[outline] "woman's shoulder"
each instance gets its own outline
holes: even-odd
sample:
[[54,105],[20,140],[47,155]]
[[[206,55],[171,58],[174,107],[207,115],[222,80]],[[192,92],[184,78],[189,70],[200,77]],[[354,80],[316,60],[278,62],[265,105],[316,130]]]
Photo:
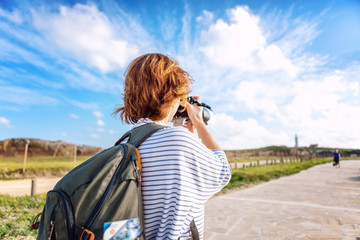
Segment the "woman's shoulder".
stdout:
[[159,131],[159,134],[168,135],[168,136],[181,137],[193,137],[194,135],[194,134],[190,132],[190,131],[183,127],[167,127],[169,128],[165,128]]
[[155,138],[160,138],[164,140],[171,140],[175,141],[177,140],[182,141],[186,141],[197,142],[200,140],[195,135],[185,128],[183,127],[168,127],[170,128],[165,128],[157,132],[152,136]]

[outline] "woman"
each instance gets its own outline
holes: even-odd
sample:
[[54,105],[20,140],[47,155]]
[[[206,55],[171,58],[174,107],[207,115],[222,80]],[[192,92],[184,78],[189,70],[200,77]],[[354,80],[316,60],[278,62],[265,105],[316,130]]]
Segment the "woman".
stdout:
[[[162,54],[146,54],[134,60],[127,69],[125,80],[125,90],[123,95],[124,105],[115,110],[114,114],[119,114],[123,122],[134,124],[134,128],[150,123],[166,125],[172,120],[180,104],[185,107],[191,120],[188,124],[188,129],[181,127],[164,128],[156,132],[140,145],[139,150],[142,160],[142,189],[144,213],[145,233],[146,239],[189,239],[189,223],[194,220],[200,235],[200,239],[203,239],[204,223],[204,204],[213,195],[221,190],[230,181],[231,171],[226,156],[212,136],[202,119],[201,107],[187,103],[187,97],[191,91],[192,81],[187,72],[180,68],[177,62]],[[194,135],[194,129],[197,129],[198,137]],[[193,97],[199,101],[201,97]]]

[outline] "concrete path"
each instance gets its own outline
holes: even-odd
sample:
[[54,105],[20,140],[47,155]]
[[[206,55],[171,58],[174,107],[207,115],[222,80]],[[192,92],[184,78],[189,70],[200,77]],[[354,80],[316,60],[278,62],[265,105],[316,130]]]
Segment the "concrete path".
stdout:
[[230,193],[212,198],[207,202],[205,210],[205,240],[250,239],[304,239],[347,239],[356,240],[360,235],[360,160],[341,161],[341,168],[335,168],[330,164],[320,165],[304,171],[298,174],[275,180],[246,189],[234,191]]

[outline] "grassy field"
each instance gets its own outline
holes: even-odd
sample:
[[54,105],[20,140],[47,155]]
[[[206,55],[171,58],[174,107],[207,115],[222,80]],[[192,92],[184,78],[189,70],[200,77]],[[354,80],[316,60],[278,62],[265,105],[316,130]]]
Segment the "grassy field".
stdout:
[[[74,157],[58,157],[42,156],[40,157],[28,157],[26,164],[25,176],[44,175],[42,174],[56,175],[64,171],[68,171],[74,168]],[[0,157],[0,179],[3,180],[18,178],[24,178],[20,174],[22,173],[23,165],[23,157]],[[81,163],[90,158],[90,156],[78,156],[76,161],[76,165]]]
[[259,166],[251,168],[247,167],[248,168],[242,169],[232,170],[232,177],[229,184],[223,189],[230,189],[242,187],[242,186],[262,182],[267,181],[278,178],[282,176],[288,176],[317,165],[332,162],[332,159],[322,159],[320,160],[313,160],[301,162],[286,163],[284,164]]
[[247,162],[251,162],[265,160],[272,160],[276,158],[272,156],[243,156],[241,157],[228,157],[228,159],[229,163],[233,163],[238,162],[238,163]]
[[31,231],[28,225],[32,224],[33,217],[42,211],[45,201],[45,194],[41,194],[33,197],[28,196],[22,197],[11,197],[7,195],[0,195],[0,239],[34,239],[37,235],[37,231]]
[[[22,175],[23,163],[23,157],[0,157],[0,180],[10,180],[29,177],[46,175],[59,176],[65,172],[71,170],[74,166],[74,161],[73,157],[60,157],[42,156],[40,157],[30,157],[27,159],[25,175]],[[232,163],[251,162],[260,160],[272,160],[276,158],[272,156],[256,156],[248,157],[242,156],[244,157],[228,157],[229,162]],[[92,156],[78,156],[77,158],[76,165],[80,164]],[[342,160],[352,159],[349,157],[345,158]]]
[[[229,164],[230,163],[234,163],[239,162],[237,163],[248,162],[253,162],[265,160],[272,160],[276,159],[279,160],[280,158],[281,157],[267,156],[244,156],[240,157],[228,157]],[[355,158],[347,157],[342,157],[341,160],[351,160]],[[330,160],[333,158],[317,158],[316,161],[321,160]],[[284,157],[284,159],[292,159],[295,157]],[[357,158],[359,158],[358,156]]]
[[[5,195],[0,195],[0,215],[1,219],[0,226],[0,239],[34,239],[37,234],[37,231],[30,231],[28,226],[31,225],[33,217],[38,213],[42,211],[45,200],[45,193],[34,197],[29,196],[23,197],[12,197]],[[258,183],[297,173],[301,171],[320,164],[331,162],[331,159],[325,159],[323,160],[314,160],[301,162],[297,162],[275,165],[262,166],[235,170],[232,170],[232,177],[230,183],[222,190],[224,192],[251,184]]]

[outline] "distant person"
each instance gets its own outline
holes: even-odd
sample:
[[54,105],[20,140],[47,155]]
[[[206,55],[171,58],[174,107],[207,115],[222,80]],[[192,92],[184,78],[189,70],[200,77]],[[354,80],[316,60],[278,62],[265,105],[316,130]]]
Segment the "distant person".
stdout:
[[[219,191],[229,182],[231,175],[231,170],[225,154],[213,137],[204,122],[202,116],[202,108],[197,105],[192,105],[187,102],[187,97],[191,91],[192,81],[188,73],[181,68],[176,61],[164,55],[155,53],[141,56],[134,60],[128,68],[125,77],[124,102],[123,106],[115,110],[114,114],[119,114],[121,119],[128,124],[133,123],[133,128],[152,123],[168,126],[180,105],[185,107],[191,122],[187,124],[187,128],[181,127],[169,127],[159,130],[142,143],[139,148],[142,164],[142,189],[145,230],[145,239],[164,239],[181,240],[190,239],[190,222],[194,221],[200,235],[199,240],[203,239],[204,223],[204,205],[209,198]],[[193,96],[197,101],[201,101],[200,97]],[[198,137],[193,133],[196,128]]]
[[340,168],[340,164],[341,154],[338,150],[339,149],[335,149],[334,153],[333,154],[333,166],[338,167],[336,168]]

